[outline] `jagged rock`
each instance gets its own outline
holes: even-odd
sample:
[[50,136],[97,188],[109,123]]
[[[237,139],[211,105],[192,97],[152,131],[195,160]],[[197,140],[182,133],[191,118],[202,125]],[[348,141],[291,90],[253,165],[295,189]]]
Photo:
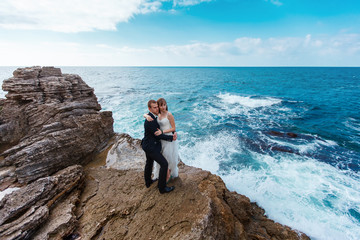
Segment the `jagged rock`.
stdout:
[[76,205],[79,199],[81,193],[80,189],[75,190],[77,191],[72,191],[70,195],[66,198],[64,198],[57,204],[55,206],[51,211],[48,218],[39,230],[31,238],[35,240],[54,239],[61,239],[65,236],[67,236],[73,232],[76,227],[77,219],[75,215]]
[[[306,235],[295,231],[286,226],[276,223],[265,216],[263,210],[244,196],[228,190],[220,177],[203,170],[180,163],[179,169],[179,178],[174,179],[168,184],[176,187],[174,191],[168,194],[159,194],[156,184],[146,189],[143,177],[143,169],[145,158],[136,155],[140,148],[139,141],[129,139],[129,135],[123,135],[115,145],[120,157],[119,162],[114,164],[118,169],[98,167],[86,169],[86,182],[84,191],[80,199],[78,215],[79,216],[78,227],[74,232],[73,236],[78,236],[82,239],[270,239],[309,239]],[[128,170],[123,169],[128,165],[127,161],[123,161],[122,155],[133,156],[132,160],[138,168],[134,167]],[[108,156],[113,154],[109,151]]]
[[[0,233],[1,239],[11,239],[30,238],[33,233],[42,225],[49,215],[49,210],[52,209],[54,204],[65,197],[74,189],[77,189],[83,185],[83,168],[79,165],[75,165],[64,169],[52,176],[41,178],[5,196],[0,202]],[[61,205],[64,211],[64,205]]]
[[32,67],[30,68],[20,68],[14,71],[14,77],[4,80],[2,87],[4,91],[8,91],[6,99],[1,101],[0,132],[0,145],[7,146],[8,149],[0,149],[2,151],[0,165],[0,169],[13,166],[12,179],[6,179],[0,178],[0,184],[16,179],[20,183],[29,183],[41,177],[48,176],[61,169],[74,164],[83,164],[91,154],[99,150],[113,134],[113,121],[111,112],[98,112],[101,108],[93,91],[78,75],[68,74],[62,74],[60,68],[48,67]]

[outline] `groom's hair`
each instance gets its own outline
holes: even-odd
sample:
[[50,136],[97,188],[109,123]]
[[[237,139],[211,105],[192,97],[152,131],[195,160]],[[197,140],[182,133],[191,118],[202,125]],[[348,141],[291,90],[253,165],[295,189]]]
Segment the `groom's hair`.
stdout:
[[158,103],[156,101],[151,99],[151,100],[148,101],[148,108],[152,107],[151,106],[151,104],[156,103]]

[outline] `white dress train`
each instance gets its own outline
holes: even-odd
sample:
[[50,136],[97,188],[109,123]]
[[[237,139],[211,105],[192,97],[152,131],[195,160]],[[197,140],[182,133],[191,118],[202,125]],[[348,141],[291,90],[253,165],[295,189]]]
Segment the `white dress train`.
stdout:
[[[178,177],[178,165],[179,161],[178,150],[178,143],[179,142],[175,141],[170,142],[165,140],[161,140],[160,139],[162,148],[161,152],[162,154],[168,162],[168,167],[171,171],[171,176],[174,177]],[[159,118],[157,118],[157,120],[160,126],[160,129],[164,131],[171,128],[171,125],[169,120],[167,116],[163,119],[159,120]],[[158,163],[154,162],[154,179],[158,178],[159,176],[160,165]],[[172,135],[171,131],[170,133],[163,133],[167,135]]]

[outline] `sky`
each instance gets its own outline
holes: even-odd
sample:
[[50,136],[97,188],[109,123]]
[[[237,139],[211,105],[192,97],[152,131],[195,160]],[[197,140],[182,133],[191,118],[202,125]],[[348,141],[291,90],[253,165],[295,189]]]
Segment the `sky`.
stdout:
[[138,0],[0,0],[0,66],[188,66],[360,66],[360,0],[354,0]]

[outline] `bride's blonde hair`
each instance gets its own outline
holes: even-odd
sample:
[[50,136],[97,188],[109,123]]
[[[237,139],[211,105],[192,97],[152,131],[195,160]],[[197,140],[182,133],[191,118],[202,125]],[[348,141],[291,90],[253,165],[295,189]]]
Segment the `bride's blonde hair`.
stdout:
[[[159,107],[163,105],[165,104],[166,105],[166,109],[168,112],[168,106],[166,100],[163,98],[159,98],[157,101],[157,103]],[[161,112],[160,108],[159,108],[159,112]]]

